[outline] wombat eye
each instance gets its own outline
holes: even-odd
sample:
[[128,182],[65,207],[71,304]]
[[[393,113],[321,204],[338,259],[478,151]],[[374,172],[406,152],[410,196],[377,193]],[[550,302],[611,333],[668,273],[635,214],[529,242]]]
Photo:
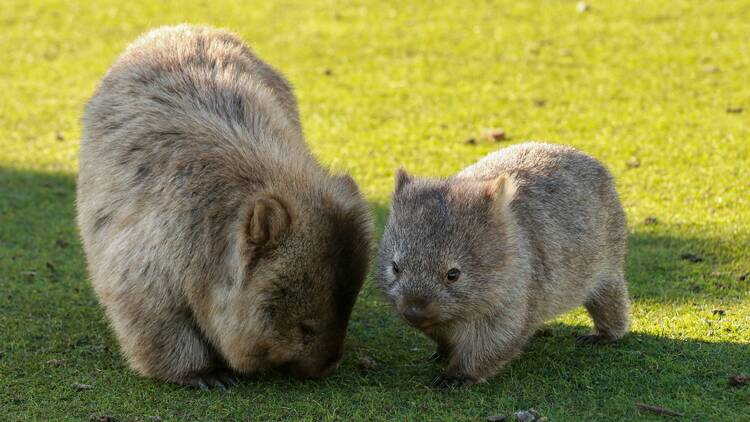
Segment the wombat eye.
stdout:
[[448,271],[446,275],[447,279],[449,282],[453,282],[457,280],[460,276],[461,273],[459,269],[453,268]]
[[400,273],[400,269],[396,263],[394,262],[396,261],[392,261],[392,270],[394,274],[398,275]]

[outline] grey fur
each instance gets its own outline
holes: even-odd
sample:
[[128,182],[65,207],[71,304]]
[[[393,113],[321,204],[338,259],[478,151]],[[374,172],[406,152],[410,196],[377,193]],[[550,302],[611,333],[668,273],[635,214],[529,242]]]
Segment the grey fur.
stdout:
[[[628,329],[628,299],[624,270],[627,236],[625,216],[610,173],[596,160],[569,147],[538,143],[528,143],[510,147],[491,154],[447,180],[414,179],[401,170],[376,265],[376,279],[390,301],[410,318],[417,308],[421,319],[417,325],[438,344],[438,349],[448,360],[448,370],[436,383],[442,385],[469,384],[484,381],[517,356],[538,325],[581,304],[585,305],[594,321],[595,333],[584,341],[610,341],[622,337]],[[462,273],[457,281],[449,282],[445,275],[450,268],[458,268]]]
[[92,284],[111,321],[123,351],[132,367],[142,375],[202,387],[224,378],[227,370],[248,373],[281,366],[303,376],[320,377],[334,370],[341,358],[346,328],[351,309],[367,271],[371,231],[370,212],[351,177],[331,175],[316,162],[303,139],[295,97],[288,82],[232,34],[211,28],[182,25],[157,29],[134,41],[111,68],[88,104],[84,113],[77,198],[78,220]]

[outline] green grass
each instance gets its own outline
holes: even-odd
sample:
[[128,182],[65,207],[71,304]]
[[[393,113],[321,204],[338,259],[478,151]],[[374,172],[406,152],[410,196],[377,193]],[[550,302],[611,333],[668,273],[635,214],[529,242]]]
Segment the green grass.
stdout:
[[[695,420],[747,420],[750,416],[750,387],[727,388],[727,376],[736,373],[750,374],[750,281],[737,278],[750,270],[750,4],[746,1],[591,1],[591,11],[577,14],[575,0],[482,1],[470,6],[464,1],[292,1],[270,2],[201,1],[37,1],[3,0],[0,6],[0,380],[0,420],[86,420],[90,414],[115,416],[118,420],[255,419],[476,420],[533,407],[552,420],[659,419],[635,410],[636,401],[672,408]],[[74,195],[80,113],[97,82],[122,49],[139,34],[155,26],[186,21],[225,27],[237,32],[296,85],[306,133],[314,151],[329,167],[352,172],[373,205],[382,231],[395,168],[402,164],[417,175],[448,175],[502,145],[534,139],[570,144],[599,158],[614,172],[630,223],[630,253],[626,267],[633,299],[633,332],[618,344],[601,347],[576,347],[573,335],[591,326],[583,310],[574,311],[549,324],[552,336],[533,339],[525,354],[485,385],[447,392],[432,391],[424,385],[440,368],[424,361],[433,347],[419,334],[400,323],[369,281],[355,308],[343,367],[332,376],[319,382],[292,381],[273,374],[254,378],[230,392],[199,392],[140,378],[127,368],[90,287],[74,220]],[[487,127],[504,127],[511,140],[502,144],[463,142]],[[364,355],[378,362],[377,370],[365,373],[355,363]],[[682,253],[698,253],[704,260],[694,264],[679,258]],[[92,390],[75,391],[72,383],[91,384]],[[644,224],[647,216],[657,217],[658,224]],[[635,158],[641,165],[633,168],[625,164]]]

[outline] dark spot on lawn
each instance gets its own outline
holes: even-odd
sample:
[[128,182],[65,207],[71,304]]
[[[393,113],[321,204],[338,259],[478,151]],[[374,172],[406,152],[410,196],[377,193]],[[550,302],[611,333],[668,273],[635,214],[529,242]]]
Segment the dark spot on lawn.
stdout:
[[491,128],[485,130],[482,134],[483,137],[490,141],[498,142],[503,141],[508,139],[508,138],[504,130],[499,128]]
[[656,217],[652,216],[649,216],[645,218],[643,222],[646,225],[655,225],[659,223],[658,219]]
[[739,281],[745,281],[749,279],[750,277],[750,272],[748,272],[741,275],[736,279]]
[[117,420],[114,416],[106,415],[101,415],[94,414],[90,415],[89,420],[91,422],[113,422]]
[[703,261],[703,257],[699,255],[692,253],[684,253],[680,255],[680,259],[682,260],[686,260],[693,263],[701,262]]
[[56,267],[49,261],[47,261],[45,265],[47,269],[51,272],[55,272],[56,271]]
[[626,161],[626,167],[631,169],[640,167],[641,163],[639,159],[635,156],[630,158]]
[[743,108],[742,107],[734,106],[730,106],[726,108],[726,112],[732,114],[739,114],[743,112]]
[[476,145],[476,139],[472,137],[465,140],[464,143],[468,145]]
[[69,242],[63,239],[58,239],[55,241],[55,245],[60,248],[66,248],[69,244]]
[[358,368],[364,371],[373,371],[377,370],[378,366],[377,364],[371,357],[367,356],[363,356],[358,359],[357,364]]
[[716,316],[716,315],[720,316],[720,317],[725,315],[726,311],[722,309],[716,309],[712,310],[712,315]]
[[718,73],[720,70],[721,69],[717,66],[713,65],[708,65],[703,67],[703,71],[706,73]]
[[322,72],[327,76],[332,76],[333,74],[333,73],[332,69],[328,68],[327,68]]
[[734,388],[742,387],[748,385],[749,382],[750,384],[750,376],[733,375],[729,377],[728,384],[731,387],[736,387]]
[[56,131],[55,134],[55,139],[60,142],[64,141],[65,139],[63,135],[60,131]]
[[534,99],[533,102],[534,106],[538,107],[542,107],[546,106],[547,101],[546,99],[538,98],[536,99]]

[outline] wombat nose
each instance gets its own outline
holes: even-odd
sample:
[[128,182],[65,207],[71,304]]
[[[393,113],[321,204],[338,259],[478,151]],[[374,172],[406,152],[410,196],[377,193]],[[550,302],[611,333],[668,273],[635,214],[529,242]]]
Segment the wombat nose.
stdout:
[[343,356],[343,346],[334,351],[315,357],[309,356],[298,361],[288,362],[280,367],[282,372],[286,372],[298,378],[307,379],[318,379],[329,375],[339,367]]
[[335,371],[340,366],[342,354],[339,353],[331,356],[327,359],[322,371],[320,373],[320,377],[326,376]]
[[403,311],[403,315],[406,320],[412,324],[419,326],[425,322],[427,318],[423,307],[415,304],[408,304]]

